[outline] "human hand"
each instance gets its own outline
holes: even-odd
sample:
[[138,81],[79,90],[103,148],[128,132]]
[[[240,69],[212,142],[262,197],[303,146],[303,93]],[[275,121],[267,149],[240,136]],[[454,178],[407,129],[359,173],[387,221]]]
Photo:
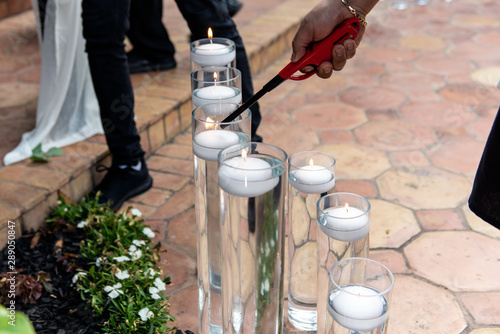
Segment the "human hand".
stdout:
[[[341,0],[322,0],[305,16],[292,42],[292,52],[291,62],[297,62],[302,58],[310,44],[321,40],[329,36],[337,25],[344,21],[353,17],[351,13],[342,2]],[[339,71],[345,66],[347,60],[355,56],[357,44],[358,46],[366,28],[361,24],[359,36],[356,40],[348,39],[342,44],[335,45],[332,49],[332,60],[321,63],[317,69],[317,75],[321,78],[329,78],[332,74],[332,70]],[[368,11],[373,7],[377,0],[368,0],[366,1],[374,4],[367,7],[370,9],[365,12],[362,8],[356,9],[360,15],[365,16]],[[306,73],[315,70],[310,66],[306,66],[301,71]]]

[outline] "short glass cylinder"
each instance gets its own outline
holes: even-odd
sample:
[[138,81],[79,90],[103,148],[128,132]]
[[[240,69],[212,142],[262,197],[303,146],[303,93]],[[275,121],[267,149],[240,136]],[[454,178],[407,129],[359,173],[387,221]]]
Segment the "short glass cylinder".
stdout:
[[328,317],[332,318],[331,325],[325,333],[342,334],[362,333],[371,334],[386,334],[390,310],[391,293],[394,282],[394,276],[388,268],[379,262],[365,258],[348,258],[338,262],[331,268],[329,290],[327,295],[321,297],[327,300]]
[[236,67],[236,50],[234,42],[232,40],[225,38],[207,38],[194,41],[190,45],[191,71],[193,71],[203,67],[216,66]]
[[318,272],[318,276],[317,281],[318,287],[317,291],[318,295],[317,304],[318,324],[317,322],[318,333],[324,333],[330,324],[328,324],[329,318],[325,316],[327,308],[325,296],[327,292],[329,277],[329,270],[337,262],[347,258],[358,257],[364,258],[368,257],[369,247],[369,233],[370,225],[369,214],[371,206],[369,202],[363,197],[356,194],[339,192],[321,197],[317,202],[318,250],[317,266]]
[[335,160],[330,154],[314,151],[306,151],[292,154],[288,161],[289,174],[287,242],[288,248],[287,264],[285,268],[285,275],[288,285],[288,302],[287,311],[289,323],[296,328],[305,331],[317,331],[317,325],[317,232],[317,211],[315,205],[320,197],[334,192],[335,184],[335,176],[334,172]]
[[193,109],[208,104],[215,103],[238,104],[242,102],[241,85],[241,73],[238,69],[230,67],[208,67],[196,70],[191,73],[191,80],[192,102]]
[[197,250],[198,298],[199,303],[198,307],[199,333],[222,333],[221,266],[221,238],[220,215],[220,192],[218,182],[218,154],[223,148],[236,144],[249,142],[250,137],[251,119],[250,110],[246,110],[233,121],[226,123],[219,123],[228,115],[227,110],[235,110],[239,106],[234,104],[229,105],[217,104],[213,105],[205,105],[194,110],[192,114],[192,126],[194,161],[194,177]]
[[219,184],[222,190],[221,203],[222,239],[222,261],[223,333],[282,333],[281,313],[282,309],[282,288],[283,280],[282,273],[284,244],[283,240],[285,224],[285,194],[287,183],[287,154],[281,149],[268,143],[253,143],[236,145],[221,151],[219,155]]

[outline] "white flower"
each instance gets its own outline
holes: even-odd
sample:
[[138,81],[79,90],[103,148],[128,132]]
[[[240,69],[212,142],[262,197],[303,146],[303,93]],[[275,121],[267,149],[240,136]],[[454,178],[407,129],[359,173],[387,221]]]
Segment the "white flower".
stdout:
[[156,300],[156,299],[160,299],[161,298],[159,294],[157,293],[161,291],[159,290],[155,287],[150,287],[149,289],[149,293],[150,293],[152,298]]
[[106,286],[104,289],[104,291],[108,293],[109,297],[113,299],[119,296],[119,294],[123,294],[123,291],[118,289],[122,287],[121,283],[118,283],[112,286]]
[[147,272],[146,270],[146,275],[148,275],[152,278],[154,277],[156,273],[155,272],[152,268],[149,268]]
[[100,267],[102,262],[103,262],[103,257],[100,257],[96,259],[95,264],[96,267]]
[[166,290],[166,284],[158,277],[153,281],[155,282],[153,282],[156,287],[159,291],[163,291]]
[[142,216],[142,214],[140,210],[135,208],[132,208],[130,212],[131,212],[131,214],[135,216],[140,217]]
[[145,245],[146,243],[145,241],[141,240],[133,240],[132,243],[137,246],[140,247]]
[[120,256],[118,257],[114,257],[113,259],[118,262],[130,261],[130,258],[126,256]]
[[131,245],[129,248],[129,252],[135,252],[137,249],[138,248],[134,245]]
[[80,272],[76,274],[75,274],[72,279],[72,282],[75,283],[78,281],[79,277],[82,277],[88,274],[84,272]]
[[143,229],[143,233],[150,238],[154,238],[155,237],[155,233],[149,228],[147,227]]
[[138,260],[142,255],[142,251],[141,250],[137,250],[131,253],[132,259],[134,261]]
[[129,278],[130,276],[127,270],[121,271],[119,268],[118,271],[115,275],[115,277],[121,280]]
[[68,208],[66,207],[62,210],[65,212],[69,211],[68,210]]
[[77,225],[78,228],[82,228],[88,224],[89,223],[85,220],[81,220],[83,221],[80,221]]
[[150,309],[146,307],[146,308],[141,309],[138,314],[140,317],[142,321],[146,321],[152,317],[154,316],[153,312],[149,310]]

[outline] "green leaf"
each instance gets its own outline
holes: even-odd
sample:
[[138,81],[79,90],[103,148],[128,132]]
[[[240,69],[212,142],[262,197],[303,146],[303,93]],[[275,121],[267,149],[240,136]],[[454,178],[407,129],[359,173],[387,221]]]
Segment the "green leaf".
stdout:
[[63,150],[61,148],[55,147],[51,147],[46,153],[47,156],[59,156],[63,154]]
[[43,154],[41,143],[39,144],[32,150],[32,154],[35,156],[42,156]]
[[41,155],[35,155],[35,154],[30,157],[30,159],[36,162],[48,162],[51,160],[42,153]]

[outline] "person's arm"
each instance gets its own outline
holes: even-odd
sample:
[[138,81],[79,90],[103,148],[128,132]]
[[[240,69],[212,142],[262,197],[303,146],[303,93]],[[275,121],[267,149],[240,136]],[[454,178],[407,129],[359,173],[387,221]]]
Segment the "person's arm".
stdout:
[[[306,49],[311,43],[319,41],[327,37],[337,25],[344,21],[353,17],[353,15],[342,0],[322,0],[304,17],[298,30],[292,42],[292,52],[291,61],[296,62],[304,56]],[[361,31],[356,41],[350,39],[344,42],[343,45],[336,45],[332,50],[332,61],[322,63],[318,68],[317,75],[322,78],[329,78],[332,74],[332,70],[340,71],[346,63],[347,59],[352,58],[355,54],[357,46],[361,40],[366,27],[361,24]],[[347,0],[348,4],[363,18],[370,12],[379,0]]]

